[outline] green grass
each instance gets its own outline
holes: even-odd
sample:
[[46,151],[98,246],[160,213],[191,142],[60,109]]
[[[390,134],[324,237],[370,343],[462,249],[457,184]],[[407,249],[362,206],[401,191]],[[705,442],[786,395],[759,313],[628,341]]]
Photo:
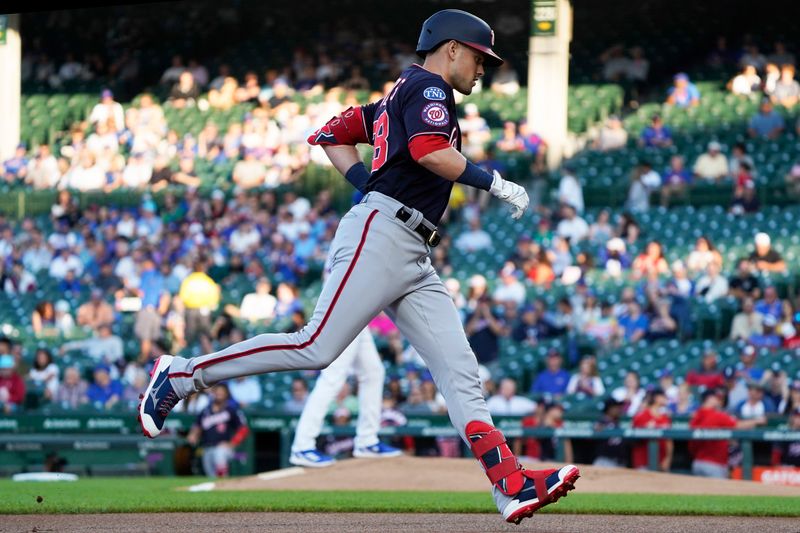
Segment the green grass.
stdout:
[[[204,511],[209,512],[253,511],[386,512],[496,513],[489,493],[398,492],[386,491],[251,491],[191,493],[174,489],[207,480],[195,478],[108,478],[104,479],[87,479],[76,482],[47,483],[0,481],[0,514],[57,513],[182,512]],[[800,497],[696,496],[637,494],[590,494],[577,491],[541,512],[596,514],[706,515],[800,517]],[[43,502],[36,503],[37,496],[42,496]]]

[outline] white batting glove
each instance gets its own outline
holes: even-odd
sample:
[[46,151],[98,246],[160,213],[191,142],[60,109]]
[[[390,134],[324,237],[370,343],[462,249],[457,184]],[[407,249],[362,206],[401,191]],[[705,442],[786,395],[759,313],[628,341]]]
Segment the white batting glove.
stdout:
[[529,205],[529,198],[525,189],[521,186],[513,182],[503,179],[497,170],[493,170],[493,176],[494,178],[490,189],[490,193],[501,200],[511,205],[511,217],[516,220],[520,218]]

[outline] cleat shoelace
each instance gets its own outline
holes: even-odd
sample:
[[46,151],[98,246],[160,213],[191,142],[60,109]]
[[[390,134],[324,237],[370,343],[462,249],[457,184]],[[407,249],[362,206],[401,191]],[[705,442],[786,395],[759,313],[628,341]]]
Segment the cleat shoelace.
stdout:
[[158,410],[160,414],[164,417],[168,415],[171,410],[180,399],[173,391],[169,391],[160,404]]

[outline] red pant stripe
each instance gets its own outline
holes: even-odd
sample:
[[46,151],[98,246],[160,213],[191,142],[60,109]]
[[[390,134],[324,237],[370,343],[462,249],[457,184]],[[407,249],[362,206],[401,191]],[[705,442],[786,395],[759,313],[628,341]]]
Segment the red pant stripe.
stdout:
[[[343,290],[359,258],[366,240],[367,234],[372,221],[378,212],[378,210],[373,210],[370,214],[365,225],[360,242],[357,248],[353,258],[317,330],[312,334],[308,340],[300,344],[290,344],[266,346],[252,349],[236,353],[228,354],[215,359],[205,361],[195,366],[194,371],[226,361],[259,353],[277,350],[297,350],[302,349],[312,344],[321,333]],[[183,372],[170,373],[168,378],[189,378],[193,376],[193,373]]]

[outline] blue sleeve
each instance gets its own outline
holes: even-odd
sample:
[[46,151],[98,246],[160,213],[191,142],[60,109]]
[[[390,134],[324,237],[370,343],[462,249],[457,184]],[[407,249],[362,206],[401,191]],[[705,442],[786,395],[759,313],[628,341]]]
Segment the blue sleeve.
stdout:
[[409,87],[404,87],[403,120],[409,141],[414,137],[420,135],[434,134],[443,135],[449,140],[456,117],[452,116],[449,109],[452,98],[452,90],[442,79],[426,78],[426,79]]

